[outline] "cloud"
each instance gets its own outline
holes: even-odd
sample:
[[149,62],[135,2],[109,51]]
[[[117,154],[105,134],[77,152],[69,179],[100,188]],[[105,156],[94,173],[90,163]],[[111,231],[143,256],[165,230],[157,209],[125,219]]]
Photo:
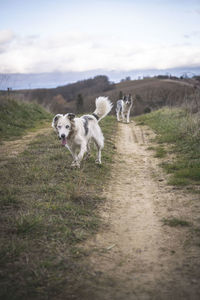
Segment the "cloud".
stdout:
[[199,43],[200,35],[200,31],[196,30],[197,31],[193,31],[187,34],[184,34],[184,38],[187,39],[191,39],[195,40],[196,39]]
[[6,44],[10,42],[14,39],[15,35],[14,34],[11,30],[0,30],[0,45],[2,45]]
[[162,44],[164,45],[145,43],[138,43],[122,37],[116,34],[112,36],[99,34],[91,34],[79,32],[67,32],[56,35],[43,38],[39,36],[29,36],[23,37],[15,35],[8,31],[1,35],[2,41],[2,45],[8,45],[0,54],[0,73],[33,73],[59,71],[85,71],[97,69],[112,70],[156,69],[161,69],[185,66],[200,65],[199,50],[199,46],[183,44],[176,45]]
[[9,46],[15,38],[15,34],[10,30],[0,30],[0,54],[6,51],[7,51],[7,50]]

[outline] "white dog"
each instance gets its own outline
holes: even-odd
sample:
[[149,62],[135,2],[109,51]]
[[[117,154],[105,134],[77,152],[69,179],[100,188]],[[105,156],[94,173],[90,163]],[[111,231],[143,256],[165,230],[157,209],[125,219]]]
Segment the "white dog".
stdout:
[[129,118],[130,116],[130,112],[133,104],[133,100],[131,94],[127,95],[129,96],[124,96],[123,99],[118,100],[117,102],[116,113],[117,117],[117,121],[120,121],[120,112],[123,122],[125,122],[125,117],[128,124],[130,122]]
[[53,119],[52,126],[58,134],[59,139],[61,139],[63,145],[68,148],[73,158],[72,166],[76,167],[80,167],[80,163],[83,157],[86,152],[90,153],[90,141],[94,140],[98,150],[98,155],[96,163],[101,164],[101,151],[104,146],[104,137],[98,122],[108,114],[112,108],[112,105],[110,101],[107,97],[98,97],[96,100],[96,109],[93,114],[89,115],[85,115],[79,118],[75,116],[75,114],[71,113],[65,114],[67,115],[57,114]]

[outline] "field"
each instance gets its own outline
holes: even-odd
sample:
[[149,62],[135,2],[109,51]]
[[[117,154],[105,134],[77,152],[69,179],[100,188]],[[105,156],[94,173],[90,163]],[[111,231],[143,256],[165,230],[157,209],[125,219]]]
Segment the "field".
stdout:
[[27,104],[10,100],[2,102],[3,111],[1,124],[2,142],[0,146],[0,203],[1,215],[0,256],[0,298],[12,300],[24,299],[72,299],[81,300],[128,299],[199,299],[199,269],[200,244],[199,239],[199,223],[200,204],[199,200],[200,168],[200,154],[199,117],[184,108],[165,108],[133,118],[130,124],[117,123],[115,116],[108,116],[100,122],[105,138],[105,147],[102,154],[102,167],[95,164],[95,149],[89,159],[84,160],[80,169],[72,169],[70,165],[72,160],[70,153],[62,146],[51,126],[52,115],[36,104]]
[[[114,151],[114,144],[116,124],[111,116],[101,122],[106,139],[106,143],[102,159],[103,165],[100,167],[94,163],[94,153],[88,161],[84,161],[81,170],[74,170],[70,169],[71,156],[61,145],[51,127],[51,122],[48,123],[50,131],[44,135],[40,135],[30,142],[27,149],[15,157],[11,158],[1,157],[1,198],[0,202],[1,214],[0,260],[1,270],[0,299],[49,299],[55,295],[68,294],[69,297],[74,293],[84,284],[83,279],[90,274],[88,269],[84,262],[85,253],[79,249],[79,244],[97,231],[101,222],[97,209],[105,199],[101,195],[103,185],[108,180]],[[60,288],[64,286],[64,290]]]

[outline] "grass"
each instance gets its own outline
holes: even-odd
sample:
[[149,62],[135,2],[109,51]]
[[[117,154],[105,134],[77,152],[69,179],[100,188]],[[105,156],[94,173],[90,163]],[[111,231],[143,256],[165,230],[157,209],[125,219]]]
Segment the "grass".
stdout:
[[175,227],[179,226],[184,227],[189,227],[191,225],[188,221],[175,218],[170,218],[168,219],[164,218],[163,220],[162,218],[163,225],[166,225],[171,227]]
[[159,146],[154,149],[156,150],[155,157],[160,158],[161,158],[165,157],[167,153],[163,146]]
[[[192,115],[183,109],[173,108],[174,109],[165,108],[160,110],[135,118],[138,123],[150,126],[157,134],[156,141],[160,144],[156,151],[156,157],[164,157],[169,151],[176,154],[176,159],[171,162],[166,162],[162,163],[163,168],[170,174],[169,184],[176,185],[199,185],[200,181],[200,130],[199,132],[200,124],[200,120],[198,116]],[[163,144],[166,143],[169,145],[168,150],[165,150]]]
[[25,130],[44,124],[45,121],[49,121],[52,115],[46,111],[42,107],[37,104],[33,103],[29,103],[19,102],[5,97],[0,99],[0,140],[4,140],[4,139],[8,140],[13,139],[22,135],[27,131]]
[[40,135],[30,143],[28,149],[15,158],[11,158],[2,164],[0,172],[0,183],[1,197],[0,206],[1,212],[0,263],[0,299],[49,299],[53,298],[66,299],[72,299],[82,297],[78,295],[84,290],[84,283],[91,275],[88,267],[85,262],[85,252],[80,248],[79,243],[85,240],[98,230],[101,220],[96,209],[103,203],[102,188],[109,176],[112,163],[112,157],[115,151],[114,140],[117,123],[114,117],[106,117],[101,123],[105,138],[105,147],[102,153],[102,166],[95,165],[96,150],[87,161],[83,161],[81,169],[70,169],[72,159],[70,153],[62,146],[53,131],[47,136]]

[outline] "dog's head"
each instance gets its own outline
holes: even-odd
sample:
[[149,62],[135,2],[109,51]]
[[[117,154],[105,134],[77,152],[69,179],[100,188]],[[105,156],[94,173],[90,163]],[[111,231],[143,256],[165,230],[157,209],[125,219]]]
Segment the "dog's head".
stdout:
[[58,114],[54,117],[52,122],[52,126],[58,135],[59,139],[61,139],[62,143],[62,145],[66,145],[67,141],[72,133],[74,128],[74,122],[75,114],[71,113],[65,114],[67,115]]
[[127,95],[124,96],[123,100],[127,106],[129,106],[133,103],[133,99],[130,93],[127,97]]

